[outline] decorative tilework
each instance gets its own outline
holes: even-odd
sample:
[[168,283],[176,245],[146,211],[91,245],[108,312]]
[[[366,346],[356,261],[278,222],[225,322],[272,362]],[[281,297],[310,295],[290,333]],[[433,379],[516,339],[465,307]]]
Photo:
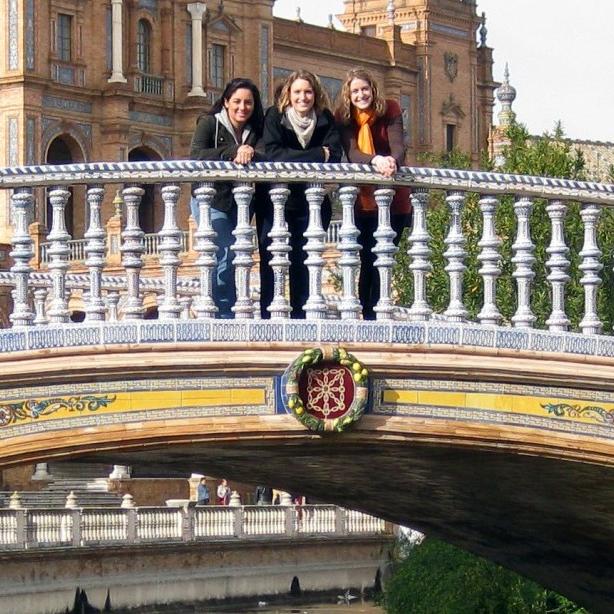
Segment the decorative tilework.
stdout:
[[357,325],[356,341],[360,342],[387,343],[390,339],[390,324],[369,323],[369,324],[362,323]]
[[429,326],[427,333],[427,343],[432,344],[439,344],[454,345],[459,344],[460,338],[460,331],[458,328],[454,328],[441,326]]
[[17,70],[19,66],[18,59],[18,0],[8,0],[8,35],[7,40],[8,50],[8,66],[9,70]]
[[[392,328],[392,343],[411,344],[419,344],[424,343],[426,333],[425,329],[425,325],[419,324],[395,324]],[[366,339],[361,339],[361,341],[366,341]]]
[[269,60],[270,54],[270,29],[268,24],[262,24],[260,32],[260,90],[262,93],[262,102],[265,107],[269,105],[269,98],[270,80],[269,76],[270,72],[270,64]]
[[172,323],[167,323],[157,322],[155,323],[149,323],[141,325],[139,329],[140,331],[140,342],[171,342],[175,340],[174,335],[175,330]]
[[565,338],[565,351],[576,354],[591,355],[595,354],[597,343],[597,338],[593,336],[588,336],[584,337],[580,335],[575,335]]
[[259,322],[250,324],[250,339],[259,342],[276,342],[283,341],[283,335],[284,331],[283,324],[268,322]]
[[354,341],[356,333],[356,325],[352,323],[347,323],[337,322],[331,323],[327,322],[323,322],[321,328],[321,340],[324,342],[336,342],[341,343]]
[[211,340],[211,327],[209,323],[195,322],[183,322],[183,321],[177,324],[177,331],[176,333],[177,341],[189,342],[190,341],[198,342],[209,341]]
[[26,23],[25,28],[25,41],[26,63],[26,68],[29,70],[35,70],[35,31],[34,8],[34,0],[26,0],[25,9],[25,19]]
[[97,345],[100,340],[100,330],[98,327],[94,327],[77,324],[72,324],[74,325],[65,328],[65,344],[71,346],[78,346]]
[[138,337],[138,326],[135,324],[122,324],[118,325],[106,326],[103,329],[103,344],[114,344],[137,343]]
[[171,117],[145,112],[129,111],[129,119],[135,122],[151,124],[163,126],[171,126],[173,122]]
[[305,341],[307,342],[316,341],[318,336],[318,328],[316,324],[305,322],[293,322],[286,325],[286,341]]
[[43,107],[48,108],[46,109],[53,108],[68,111],[74,111],[79,113],[88,114],[92,113],[92,104],[88,102],[84,101],[67,98],[61,98],[50,95],[44,95],[42,101]]
[[35,150],[36,128],[36,117],[27,117],[26,122],[26,164],[34,164],[36,161]]
[[10,166],[16,166],[19,161],[18,141],[19,135],[19,126],[17,117],[8,117],[8,161]]
[[519,350],[528,347],[529,333],[514,329],[497,330],[496,347],[502,348]]
[[462,334],[461,344],[465,345],[487,347],[491,347],[494,345],[495,337],[495,330],[491,327],[463,326],[461,330]]

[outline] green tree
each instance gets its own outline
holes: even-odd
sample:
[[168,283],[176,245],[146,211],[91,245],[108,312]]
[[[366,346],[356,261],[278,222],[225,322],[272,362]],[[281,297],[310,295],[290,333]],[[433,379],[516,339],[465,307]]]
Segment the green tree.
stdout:
[[413,549],[407,557],[400,563],[385,587],[384,606],[387,614],[494,614],[588,614],[585,610],[559,595],[491,562],[437,540],[429,538]]
[[[585,160],[579,150],[574,150],[558,124],[553,132],[537,137],[531,137],[524,126],[512,123],[507,132],[509,144],[503,151],[505,161],[502,172],[583,180],[585,173]],[[449,280],[445,270],[445,238],[448,232],[449,216],[444,193],[431,192],[427,224],[431,238],[433,273],[428,276],[427,291],[429,301],[435,312],[444,312],[449,302]],[[536,247],[531,307],[537,317],[536,326],[544,328],[551,311],[551,290],[547,278],[549,271],[546,265],[551,234],[551,224],[546,212],[547,201],[536,199],[530,221],[532,240]],[[478,258],[480,250],[478,245],[482,232],[482,219],[478,194],[468,194],[463,212],[462,221],[467,253],[464,281],[464,301],[471,318],[476,317],[483,303],[483,289]],[[516,284],[513,278],[512,247],[516,233],[516,221],[513,209],[513,197],[505,196],[501,201],[496,218],[497,234],[501,240],[502,272],[497,284],[497,306],[505,322],[509,322],[516,310]],[[570,280],[566,287],[566,309],[573,328],[577,328],[584,314],[584,289],[580,282],[583,275],[579,268],[584,229],[580,216],[580,203],[570,203],[565,222],[565,232],[571,266],[569,270]],[[608,291],[614,281],[611,258],[614,251],[614,211],[604,207],[598,228],[598,242],[603,254],[603,283],[598,293],[598,313],[606,328],[611,328],[614,321],[614,294]],[[410,305],[413,300],[413,290],[407,251],[409,246],[406,235],[401,244],[394,280],[395,288],[401,304]],[[470,157],[457,151],[439,157],[431,155],[420,162],[451,168],[470,168]],[[493,163],[484,158],[482,164],[488,169]]]

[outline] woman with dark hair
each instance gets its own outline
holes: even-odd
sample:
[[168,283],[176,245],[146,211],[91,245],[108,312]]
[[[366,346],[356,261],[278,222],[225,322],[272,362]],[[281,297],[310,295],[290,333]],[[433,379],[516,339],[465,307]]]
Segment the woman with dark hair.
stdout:
[[[362,68],[349,71],[343,84],[335,117],[341,126],[343,147],[350,162],[369,164],[380,174],[391,178],[404,163],[405,149],[403,138],[402,112],[398,102],[381,96],[376,82],[370,73]],[[373,252],[376,242],[374,235],[378,225],[378,211],[374,196],[374,187],[362,186],[355,206],[356,224],[360,232],[359,236],[361,267],[359,281],[359,296],[363,309],[363,319],[375,320],[375,308],[380,296],[380,277],[374,266],[376,256]],[[395,246],[399,242],[403,229],[409,226],[411,221],[410,190],[402,186],[396,190],[391,209],[391,226],[396,233]]]
[[[200,116],[192,140],[190,158],[198,160],[213,160],[228,161],[240,164],[247,164],[256,160],[255,146],[262,134],[264,114],[259,90],[251,80],[244,78],[235,78],[227,84],[221,96],[213,105],[209,112]],[[212,204],[211,221],[213,229],[217,234],[217,267],[213,282],[213,297],[220,318],[232,318],[232,307],[236,301],[236,293],[231,248],[234,239],[232,234],[237,222],[237,208],[232,196],[232,183],[216,183],[217,191]],[[193,198],[191,202],[192,214],[197,222],[199,217],[197,200]]]
[[[263,135],[264,154],[268,160],[290,162],[339,162],[343,153],[339,134],[329,107],[328,98],[317,76],[305,70],[297,70],[287,77],[280,91],[276,105],[268,109],[265,117]],[[285,208],[290,240],[290,292],[291,318],[303,317],[303,307],[309,295],[309,278],[305,263],[306,255],[303,248],[307,241],[305,237],[309,219],[308,203],[305,194],[307,185],[293,183],[289,185],[290,193]],[[271,202],[266,202],[257,216],[260,255],[261,301],[262,318],[269,317],[267,309],[273,298],[273,273],[270,265],[271,255],[267,249],[270,243],[268,235],[273,225],[273,210]],[[327,196],[322,205],[322,220],[325,230],[328,226],[331,216],[331,203]]]

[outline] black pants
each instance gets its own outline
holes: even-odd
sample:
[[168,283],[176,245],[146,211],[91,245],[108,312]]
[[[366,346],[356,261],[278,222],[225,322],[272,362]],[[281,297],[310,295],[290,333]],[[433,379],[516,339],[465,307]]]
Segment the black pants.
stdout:
[[[363,311],[363,319],[368,320],[374,320],[376,315],[374,309],[380,297],[380,279],[378,271],[374,265],[377,256],[373,252],[376,242],[374,235],[377,229],[378,223],[378,215],[366,215],[364,216],[356,216],[356,225],[360,233],[358,241],[361,246],[360,257],[361,266],[359,280],[359,297]],[[403,229],[410,226],[412,217],[410,212],[409,214],[391,214],[391,227],[397,233],[393,243],[398,246]]]
[[[309,217],[308,209],[286,211],[286,220],[290,237],[290,247],[289,258],[290,262],[289,279],[291,318],[300,319],[305,317],[303,307],[309,296],[309,277],[308,270],[304,262],[307,256],[303,249],[307,242],[305,234],[308,227]],[[273,224],[273,205],[268,199],[256,208],[256,219],[260,260],[260,295],[261,317],[265,319],[271,318],[267,308],[273,300],[274,288],[274,279],[273,270],[270,265],[272,257],[268,250],[271,240],[267,235],[271,231]],[[322,204],[322,223],[325,231],[328,227],[332,213],[330,201],[327,197]]]

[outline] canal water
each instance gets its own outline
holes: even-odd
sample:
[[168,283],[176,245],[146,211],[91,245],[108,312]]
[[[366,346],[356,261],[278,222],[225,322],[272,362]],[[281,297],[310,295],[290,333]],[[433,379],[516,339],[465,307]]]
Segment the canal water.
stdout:
[[259,604],[241,606],[237,605],[215,606],[209,606],[193,604],[186,604],[170,606],[153,606],[127,610],[112,610],[113,613],[124,614],[134,614],[232,614],[384,614],[384,609],[378,605],[358,599],[350,602],[350,604],[340,603],[336,600],[326,603],[283,604],[273,605],[263,602]]

